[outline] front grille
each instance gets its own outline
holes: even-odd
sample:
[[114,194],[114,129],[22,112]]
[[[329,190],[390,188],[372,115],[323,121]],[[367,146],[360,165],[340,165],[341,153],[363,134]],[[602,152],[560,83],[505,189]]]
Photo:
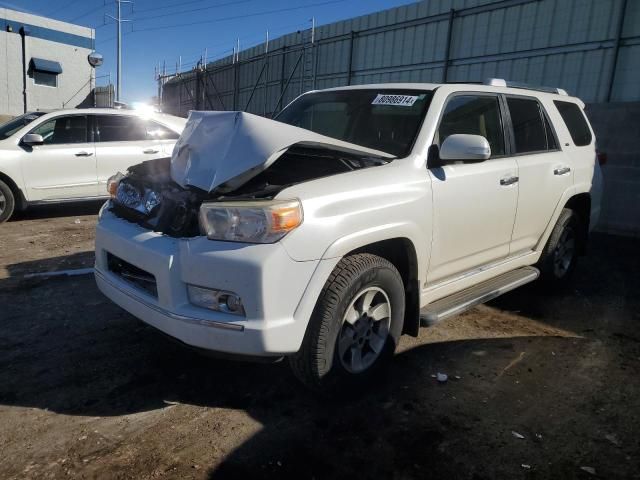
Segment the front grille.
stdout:
[[109,271],[118,276],[131,285],[139,289],[156,298],[157,298],[157,285],[155,277],[151,274],[131,264],[112,254],[107,251],[107,263]]

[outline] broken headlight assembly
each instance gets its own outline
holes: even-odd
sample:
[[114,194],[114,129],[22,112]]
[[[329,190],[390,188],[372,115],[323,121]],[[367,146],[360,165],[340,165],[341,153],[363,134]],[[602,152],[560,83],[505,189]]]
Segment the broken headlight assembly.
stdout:
[[142,214],[147,215],[153,211],[161,203],[162,199],[161,194],[147,187],[135,185],[129,182],[120,179],[116,182],[109,178],[108,185],[108,189],[113,199],[121,205],[125,206]]
[[201,205],[199,217],[201,231],[211,240],[217,240],[252,243],[273,243],[283,238],[286,234],[299,226],[303,220],[303,213],[301,203],[297,200],[271,200],[269,201],[244,201],[206,202]]

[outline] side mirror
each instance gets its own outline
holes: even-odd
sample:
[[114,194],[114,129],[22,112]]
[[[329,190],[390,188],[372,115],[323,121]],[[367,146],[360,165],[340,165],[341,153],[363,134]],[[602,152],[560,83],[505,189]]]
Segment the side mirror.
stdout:
[[469,162],[480,162],[489,159],[491,155],[491,148],[486,138],[480,135],[462,134],[454,134],[447,137],[439,148],[439,157],[442,162],[458,161]]
[[29,133],[31,134],[27,134],[23,137],[21,142],[25,145],[31,146],[38,145],[42,145],[44,142],[42,135],[38,134],[33,134]]

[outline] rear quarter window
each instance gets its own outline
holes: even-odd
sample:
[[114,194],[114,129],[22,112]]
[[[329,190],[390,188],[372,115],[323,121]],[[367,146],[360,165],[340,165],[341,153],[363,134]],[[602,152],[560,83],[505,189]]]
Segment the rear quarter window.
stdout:
[[563,119],[568,129],[573,141],[576,146],[585,146],[590,144],[592,140],[592,135],[582,109],[575,103],[560,101],[553,101]]

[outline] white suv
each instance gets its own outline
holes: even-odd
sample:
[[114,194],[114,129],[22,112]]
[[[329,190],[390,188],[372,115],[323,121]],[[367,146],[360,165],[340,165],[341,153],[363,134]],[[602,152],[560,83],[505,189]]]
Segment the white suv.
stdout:
[[169,156],[175,143],[186,123],[185,119],[164,114],[112,109],[70,109],[51,112],[31,112],[18,117],[0,126],[0,223],[9,219],[15,209],[23,209],[32,204],[70,201],[91,200],[106,196],[105,188],[106,180],[117,171],[125,169],[133,162]]
[[140,319],[189,345],[214,352],[275,359],[287,356],[297,376],[310,387],[330,389],[366,378],[394,351],[402,333],[417,335],[421,323],[433,323],[543,276],[550,285],[560,286],[571,274],[599,213],[600,183],[594,135],[583,112],[583,102],[559,90],[549,91],[511,87],[496,78],[484,84],[393,84],[356,86],[305,93],[286,107],[274,121],[241,112],[193,112],[171,158],[137,165],[111,185],[114,196],[101,210],[96,239],[96,281],[105,295]]

